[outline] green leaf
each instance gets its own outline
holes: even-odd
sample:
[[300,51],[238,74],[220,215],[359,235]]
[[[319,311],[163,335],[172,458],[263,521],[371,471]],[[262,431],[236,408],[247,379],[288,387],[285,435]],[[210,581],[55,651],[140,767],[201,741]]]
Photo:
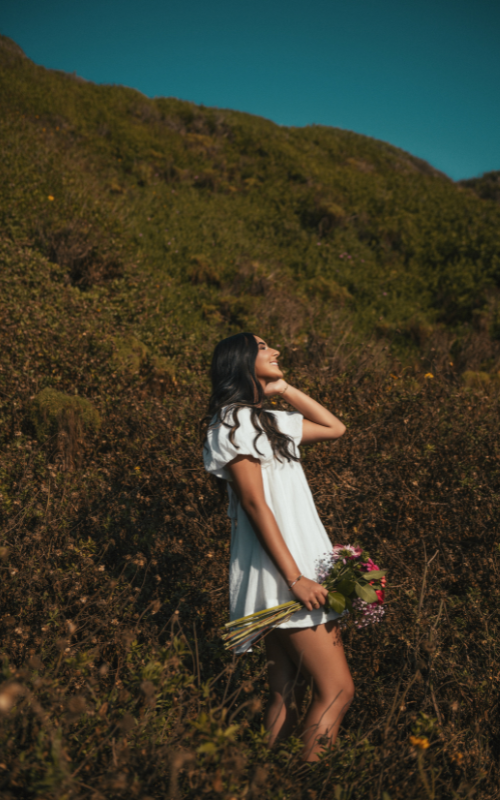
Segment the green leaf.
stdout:
[[345,599],[346,605],[346,607],[351,614],[353,613],[353,606],[350,598],[346,597]]
[[374,589],[371,586],[358,583],[355,583],[355,589],[356,595],[363,600],[368,603],[376,602],[378,599]]
[[201,754],[214,755],[217,749],[216,745],[212,742],[208,742],[204,744],[203,744],[197,748],[197,752]]
[[342,593],[336,591],[328,592],[328,600],[330,608],[334,611],[338,613],[342,613],[345,609],[346,603],[346,599]]
[[362,574],[366,581],[376,580],[379,580],[387,574],[387,570],[380,570],[376,571],[372,571],[367,573]]
[[355,581],[347,579],[348,578],[344,578],[336,585],[335,590],[340,592],[346,597],[347,597],[353,594],[355,585]]

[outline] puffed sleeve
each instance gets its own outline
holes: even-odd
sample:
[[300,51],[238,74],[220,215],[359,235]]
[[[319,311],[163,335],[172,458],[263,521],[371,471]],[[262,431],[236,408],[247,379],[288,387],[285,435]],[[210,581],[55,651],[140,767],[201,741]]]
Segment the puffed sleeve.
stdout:
[[[251,419],[251,409],[246,406],[222,412],[222,421],[218,421],[209,427],[203,452],[204,464],[206,470],[217,477],[227,480],[231,480],[229,472],[225,466],[239,455],[249,455],[259,460],[264,468],[272,460],[273,456],[272,448],[267,436],[263,431],[259,436],[259,432],[254,426]],[[236,416],[239,424],[231,440],[230,434],[232,428],[236,423]]]
[[291,437],[295,446],[295,455],[300,457],[299,446],[301,442],[303,434],[303,415],[296,411],[280,411],[274,412],[277,417],[278,426],[281,432],[286,434]]

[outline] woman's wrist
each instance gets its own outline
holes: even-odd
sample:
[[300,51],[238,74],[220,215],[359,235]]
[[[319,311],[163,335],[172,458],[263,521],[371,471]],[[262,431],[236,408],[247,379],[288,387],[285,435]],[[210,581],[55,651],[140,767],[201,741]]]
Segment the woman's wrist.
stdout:
[[294,400],[294,395],[296,395],[297,391],[301,391],[297,389],[292,385],[287,382],[285,388],[278,393],[281,398],[292,405],[295,405]]
[[298,580],[299,576],[303,577],[302,573],[301,573],[299,568],[294,559],[290,559],[290,563],[286,564],[282,564],[280,570],[282,575],[288,587],[297,580]]
[[287,581],[289,590],[291,591],[296,584],[304,577],[302,574],[299,574],[292,582],[288,582]]

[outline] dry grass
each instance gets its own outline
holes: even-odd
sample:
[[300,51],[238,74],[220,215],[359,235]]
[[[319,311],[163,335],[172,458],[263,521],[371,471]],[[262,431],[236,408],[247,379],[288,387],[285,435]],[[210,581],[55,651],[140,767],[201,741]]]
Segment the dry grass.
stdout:
[[[68,471],[57,448],[36,441],[29,416],[31,381],[4,359],[4,420],[11,419],[3,439],[1,627],[4,682],[0,688],[2,759],[0,786],[4,798],[218,797],[321,798],[349,798],[495,798],[498,784],[498,575],[499,449],[497,396],[461,387],[452,379],[424,379],[421,372],[390,370],[377,344],[356,353],[313,340],[288,354],[296,364],[289,377],[338,412],[349,427],[341,443],[307,448],[303,460],[321,515],[334,541],[362,541],[391,572],[386,622],[370,632],[347,631],[345,642],[358,693],[336,748],[315,771],[305,773],[297,758],[300,743],[294,738],[272,753],[266,749],[261,716],[266,694],[265,663],[262,650],[234,661],[223,650],[217,631],[226,617],[229,535],[224,504],[202,470],[195,425],[206,396],[203,383],[175,387],[162,399],[148,393],[146,377],[121,377],[119,384],[99,358],[89,359],[87,394],[92,395],[92,375],[101,372],[101,431],[89,435],[83,466]],[[71,355],[58,354],[60,369],[70,369]]]

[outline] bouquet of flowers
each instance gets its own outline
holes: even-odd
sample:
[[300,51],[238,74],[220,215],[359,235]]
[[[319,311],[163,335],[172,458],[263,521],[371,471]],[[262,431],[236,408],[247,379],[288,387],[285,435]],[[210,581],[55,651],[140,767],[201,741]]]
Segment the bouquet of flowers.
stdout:
[[[357,628],[363,628],[380,620],[384,614],[384,588],[386,584],[386,570],[381,570],[361,547],[349,545],[335,545],[331,552],[327,553],[319,561],[317,569],[317,579],[328,591],[327,601],[323,609],[330,609],[342,615],[352,614]],[[255,635],[269,628],[275,627],[303,608],[303,604],[296,599],[275,607],[256,612],[240,619],[228,622],[224,627],[234,629],[222,635],[227,649],[231,649],[255,638]]]

